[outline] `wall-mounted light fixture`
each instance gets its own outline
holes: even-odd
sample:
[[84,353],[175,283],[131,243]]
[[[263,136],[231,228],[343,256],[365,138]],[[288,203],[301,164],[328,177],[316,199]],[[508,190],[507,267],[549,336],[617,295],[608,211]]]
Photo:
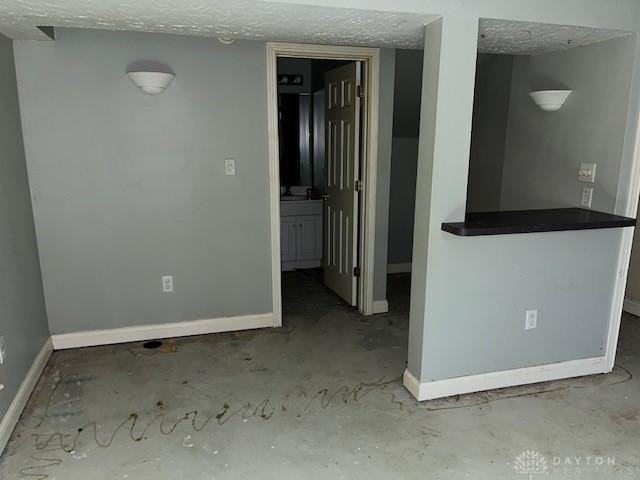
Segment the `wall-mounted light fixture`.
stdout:
[[546,112],[552,112],[560,109],[573,90],[545,90],[541,91],[534,91],[529,93],[534,102],[538,105],[540,109]]
[[172,73],[149,71],[129,71],[127,74],[133,83],[145,93],[151,95],[156,95],[162,93],[171,83],[176,76]]

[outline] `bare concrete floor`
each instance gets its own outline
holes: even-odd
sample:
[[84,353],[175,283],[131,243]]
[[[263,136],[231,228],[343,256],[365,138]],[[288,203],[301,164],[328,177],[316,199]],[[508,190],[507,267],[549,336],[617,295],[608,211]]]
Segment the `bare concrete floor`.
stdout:
[[[167,340],[160,349],[146,350],[138,343],[55,352],[0,462],[0,479],[80,480],[119,479],[190,480],[237,479],[501,479],[551,478],[635,478],[640,475],[640,382],[632,376],[640,373],[640,321],[634,317],[624,317],[617,365],[613,373],[417,404],[401,385],[401,375],[405,367],[408,320],[408,276],[390,277],[390,313],[364,319],[318,283],[317,274],[294,273],[285,275],[285,328]],[[545,462],[519,463],[516,458],[527,450],[534,461],[542,455]]]

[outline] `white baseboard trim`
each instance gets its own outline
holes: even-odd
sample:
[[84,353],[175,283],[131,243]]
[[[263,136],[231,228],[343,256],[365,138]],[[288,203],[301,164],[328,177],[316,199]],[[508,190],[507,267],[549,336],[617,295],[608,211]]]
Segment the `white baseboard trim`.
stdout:
[[636,316],[640,316],[640,301],[635,300],[628,297],[625,297],[623,305],[623,310],[628,313],[632,314]]
[[373,301],[372,310],[372,314],[376,314],[387,313],[389,310],[388,302],[386,299],[384,300]]
[[160,324],[78,332],[62,334],[55,334],[51,336],[53,346],[55,350],[148,340],[215,333],[251,329],[270,327],[274,326],[272,313],[219,318]]
[[43,371],[54,349],[50,338],[48,338],[34,360],[31,366],[5,414],[0,424],[0,456],[4,450],[25,406]]
[[412,264],[410,263],[394,263],[392,264],[388,264],[387,267],[387,274],[408,273],[410,273],[412,269]]
[[550,364],[453,378],[422,383],[406,369],[403,376],[403,384],[414,397],[420,401],[446,397],[456,395],[508,387],[549,381],[561,379],[609,372],[606,356],[567,361]]
[[420,387],[421,385],[418,379],[410,373],[408,369],[405,369],[403,376],[403,384],[408,391],[419,401],[426,399],[421,397],[420,392]]

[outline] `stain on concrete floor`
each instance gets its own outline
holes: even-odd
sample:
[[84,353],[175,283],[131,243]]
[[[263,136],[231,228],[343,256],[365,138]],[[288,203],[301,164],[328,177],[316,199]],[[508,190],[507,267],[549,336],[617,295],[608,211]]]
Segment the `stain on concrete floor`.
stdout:
[[516,471],[516,457],[529,450],[545,457],[547,478],[635,478],[640,475],[640,385],[634,374],[640,373],[640,319],[624,316],[617,365],[611,374],[505,389],[419,403],[400,385],[407,352],[409,276],[401,275],[389,277],[390,313],[364,318],[323,287],[317,271],[288,273],[283,276],[285,327],[166,340],[164,349],[148,350],[138,343],[61,351],[54,353],[0,461],[0,479],[74,480],[79,479],[294,479],[513,479],[529,477]]

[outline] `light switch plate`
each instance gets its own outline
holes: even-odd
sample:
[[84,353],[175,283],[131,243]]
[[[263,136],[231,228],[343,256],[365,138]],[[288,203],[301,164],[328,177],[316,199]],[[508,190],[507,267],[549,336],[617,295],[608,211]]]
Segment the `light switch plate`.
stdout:
[[594,183],[595,179],[596,165],[595,163],[581,163],[578,173],[578,181],[585,182]]
[[582,189],[581,206],[583,207],[590,208],[592,203],[593,191],[593,187],[585,187]]
[[226,158],[224,161],[225,175],[227,175],[232,176],[236,174],[236,170],[235,159],[231,158]]

